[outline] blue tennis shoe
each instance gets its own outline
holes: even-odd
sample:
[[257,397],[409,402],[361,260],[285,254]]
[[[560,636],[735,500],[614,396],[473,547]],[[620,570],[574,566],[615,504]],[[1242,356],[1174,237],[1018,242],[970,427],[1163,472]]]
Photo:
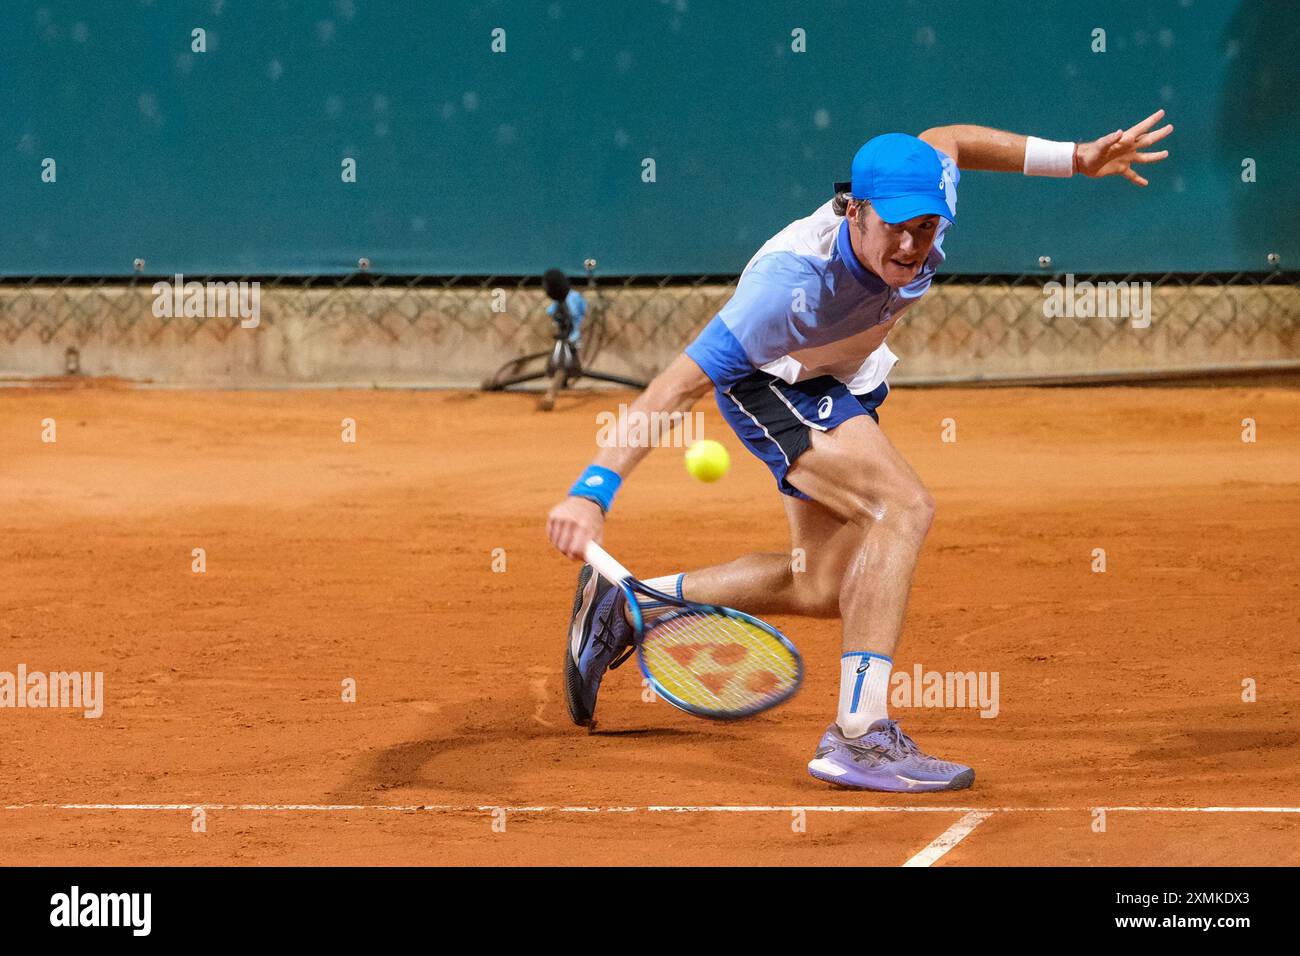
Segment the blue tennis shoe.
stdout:
[[633,631],[624,614],[626,599],[622,590],[605,580],[588,564],[584,564],[580,572],[565,657],[565,689],[569,711],[575,725],[593,727],[593,717],[600,685],[606,670],[619,667],[634,652]]
[[972,785],[975,773],[971,768],[924,754],[893,719],[877,720],[861,738],[846,738],[835,723],[828,728],[808,766],[810,776],[844,788],[898,792],[912,792],[965,789]]

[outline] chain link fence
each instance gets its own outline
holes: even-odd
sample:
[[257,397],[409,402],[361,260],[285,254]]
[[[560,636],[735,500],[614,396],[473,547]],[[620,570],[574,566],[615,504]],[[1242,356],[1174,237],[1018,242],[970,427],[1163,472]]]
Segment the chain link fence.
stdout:
[[[553,331],[539,279],[528,277],[392,277],[360,272],[347,277],[187,277],[185,282],[218,287],[217,307],[210,295],[193,296],[173,279],[0,279],[0,378],[11,382],[74,376],[112,376],[145,383],[214,387],[347,386],[477,387],[507,360],[549,349]],[[1265,273],[1086,276],[1035,275],[940,278],[926,297],[904,314],[888,340],[902,359],[891,380],[900,383],[934,383],[1136,379],[1183,373],[1300,368],[1300,273],[1275,271]],[[584,331],[584,365],[608,372],[647,380],[670,361],[728,300],[734,276],[577,279],[592,311]],[[256,317],[220,306],[222,293],[243,282]],[[1084,301],[1091,294],[1105,317],[1051,308],[1062,294]],[[1145,317],[1114,306],[1117,287],[1147,297]]]

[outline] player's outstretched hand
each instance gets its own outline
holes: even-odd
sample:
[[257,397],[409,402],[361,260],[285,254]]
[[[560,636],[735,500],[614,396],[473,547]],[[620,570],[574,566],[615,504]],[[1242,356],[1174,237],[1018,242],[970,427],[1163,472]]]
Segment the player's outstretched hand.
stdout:
[[601,542],[604,520],[604,516],[599,505],[585,498],[569,497],[554,507],[549,513],[547,527],[548,536],[552,544],[566,556],[578,560],[585,560],[585,548],[589,541]]
[[1168,151],[1139,152],[1167,137],[1175,129],[1171,123],[1157,129],[1152,129],[1165,115],[1163,108],[1126,130],[1121,129],[1088,143],[1079,143],[1076,149],[1076,167],[1078,172],[1091,177],[1099,177],[1121,174],[1133,184],[1145,187],[1149,181],[1133,170],[1132,165],[1157,162],[1168,157]]

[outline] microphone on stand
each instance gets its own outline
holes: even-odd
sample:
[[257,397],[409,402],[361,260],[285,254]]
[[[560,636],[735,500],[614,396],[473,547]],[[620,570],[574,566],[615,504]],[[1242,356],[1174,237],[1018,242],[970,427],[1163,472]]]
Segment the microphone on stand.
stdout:
[[568,298],[572,288],[570,280],[561,270],[553,268],[546,271],[543,276],[543,288],[546,295],[553,300],[553,305],[547,309],[557,327],[557,338],[568,339],[573,332],[573,317],[568,304]]
[[[541,380],[548,381],[548,388],[539,398],[538,409],[547,412],[554,407],[555,398],[563,388],[583,378],[587,378],[642,389],[646,387],[646,382],[619,375],[597,372],[584,368],[579,354],[580,348],[579,336],[584,326],[588,324],[588,304],[582,294],[573,288],[569,278],[562,270],[551,268],[542,275],[542,287],[551,304],[546,309],[554,324],[554,341],[551,351],[521,356],[510,360],[484,382],[483,388],[491,392],[515,385]],[[588,259],[583,263],[588,275],[589,290],[594,289],[595,259]],[[592,329],[593,341],[599,348],[600,333],[599,315]]]

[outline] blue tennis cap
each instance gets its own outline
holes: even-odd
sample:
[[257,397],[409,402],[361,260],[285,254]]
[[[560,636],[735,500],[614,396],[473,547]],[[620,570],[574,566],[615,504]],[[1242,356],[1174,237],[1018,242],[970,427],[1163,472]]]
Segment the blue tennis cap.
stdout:
[[919,216],[938,215],[952,222],[953,214],[948,204],[941,158],[935,149],[915,136],[899,133],[890,133],[873,137],[857,151],[851,166],[851,193],[854,198],[869,200],[881,218],[890,223],[899,223]]

